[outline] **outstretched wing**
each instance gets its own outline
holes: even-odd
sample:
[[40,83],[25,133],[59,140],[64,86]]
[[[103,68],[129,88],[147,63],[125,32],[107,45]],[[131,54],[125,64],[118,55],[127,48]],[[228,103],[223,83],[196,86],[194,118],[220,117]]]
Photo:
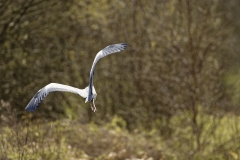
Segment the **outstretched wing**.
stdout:
[[100,59],[110,54],[116,53],[126,49],[127,45],[127,43],[119,43],[121,44],[116,44],[110,45],[106,47],[100,51],[99,51],[95,57],[90,73],[90,75],[93,71],[94,73],[94,70],[95,66],[99,59]]
[[39,105],[44,98],[51,92],[56,91],[69,92],[73,93],[78,94],[84,98],[86,98],[88,94],[88,87],[87,87],[84,89],[80,89],[73,87],[61,84],[55,83],[50,83],[43,88],[38,91],[31,100],[28,104],[25,109],[26,110],[30,112],[33,112]]
[[96,65],[99,60],[100,59],[110,54],[116,53],[124,50],[127,48],[127,43],[118,43],[120,44],[115,44],[108,46],[97,53],[97,54],[94,59],[90,73],[89,85],[89,89],[88,94],[86,101],[87,102],[91,101],[93,98],[92,92],[93,84],[93,80],[94,70]]
[[126,49],[127,45],[127,43],[119,43],[121,44],[116,44],[110,45],[98,52],[94,59],[90,73],[90,77],[89,92],[88,92],[89,94],[86,100],[87,101],[91,101],[92,99],[92,95],[91,97],[92,91],[93,81],[94,71],[96,64],[99,60],[100,59],[110,54],[116,53],[122,51]]

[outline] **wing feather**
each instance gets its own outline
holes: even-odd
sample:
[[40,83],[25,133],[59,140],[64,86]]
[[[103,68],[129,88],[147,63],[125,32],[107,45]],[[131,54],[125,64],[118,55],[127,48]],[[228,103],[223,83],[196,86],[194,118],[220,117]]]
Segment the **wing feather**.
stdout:
[[88,95],[86,101],[87,102],[91,101],[93,98],[92,91],[93,85],[93,81],[94,71],[96,64],[99,60],[100,59],[110,54],[116,53],[122,51],[126,49],[127,45],[127,43],[118,43],[120,44],[116,44],[110,45],[106,47],[97,53],[97,55],[96,55],[94,60],[92,66],[90,73],[90,78]]
[[93,71],[95,66],[99,59],[100,59],[110,54],[116,53],[126,49],[127,45],[127,43],[119,43],[121,44],[116,44],[110,45],[106,47],[100,51],[99,51],[95,57],[92,67],[91,72]]
[[43,88],[38,91],[31,100],[28,104],[25,109],[26,110],[30,112],[33,112],[39,105],[44,98],[51,92],[57,91],[68,92],[74,93],[79,95],[83,97],[84,98],[86,98],[88,94],[88,87],[87,87],[84,89],[79,89],[74,87],[61,84],[55,83],[50,83]]
[[96,98],[96,92],[93,86],[93,80],[94,70],[95,66],[99,59],[100,59],[110,54],[116,53],[126,49],[127,45],[126,43],[121,43],[119,44],[115,44],[108,46],[97,53],[97,54],[93,62],[92,67],[90,73],[90,82],[89,86],[84,89],[80,89],[73,87],[61,84],[55,83],[51,83],[47,85],[38,91],[31,100],[28,104],[25,109],[30,112],[34,111],[38,107],[41,102],[50,92],[57,91],[69,92],[73,93],[78,94],[84,98],[86,98],[86,102],[91,101],[93,97],[93,91],[95,95]]

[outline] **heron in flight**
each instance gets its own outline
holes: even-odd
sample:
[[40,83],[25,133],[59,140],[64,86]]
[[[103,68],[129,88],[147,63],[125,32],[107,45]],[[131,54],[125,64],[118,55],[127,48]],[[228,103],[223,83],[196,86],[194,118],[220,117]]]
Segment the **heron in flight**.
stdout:
[[93,82],[94,71],[96,64],[99,60],[100,59],[110,54],[116,53],[126,49],[127,45],[126,43],[119,43],[121,44],[116,44],[110,45],[98,52],[93,62],[92,67],[90,71],[89,85],[84,89],[80,89],[70,86],[57,83],[51,83],[47,85],[38,91],[31,100],[26,107],[25,110],[32,112],[36,109],[44,98],[51,92],[57,91],[68,92],[74,93],[79,95],[86,99],[85,102],[90,102],[90,105],[93,112],[95,112],[97,111],[94,101],[96,100],[97,94],[94,87]]

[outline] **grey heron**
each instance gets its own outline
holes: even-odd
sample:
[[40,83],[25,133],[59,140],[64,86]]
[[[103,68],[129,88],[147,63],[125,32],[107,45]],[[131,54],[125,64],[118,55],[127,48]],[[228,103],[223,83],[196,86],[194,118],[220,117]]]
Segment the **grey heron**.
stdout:
[[31,100],[26,107],[25,110],[32,112],[36,109],[44,98],[51,92],[57,91],[68,92],[74,93],[79,95],[83,97],[84,98],[86,98],[85,103],[90,102],[90,105],[93,112],[97,112],[94,101],[96,100],[97,94],[94,87],[93,83],[94,71],[96,65],[99,60],[100,59],[110,54],[114,53],[119,52],[126,49],[127,45],[126,43],[119,43],[121,44],[116,44],[110,45],[98,52],[94,59],[90,72],[89,85],[84,89],[80,89],[70,86],[57,83],[51,83],[47,85],[38,91]]

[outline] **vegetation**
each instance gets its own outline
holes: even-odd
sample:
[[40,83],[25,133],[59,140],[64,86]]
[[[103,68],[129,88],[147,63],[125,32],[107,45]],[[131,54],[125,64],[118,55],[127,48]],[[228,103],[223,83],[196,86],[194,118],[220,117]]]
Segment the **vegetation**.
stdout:
[[[239,12],[240,2],[236,0],[226,2],[222,0],[171,0],[167,1],[161,0],[146,1],[142,0],[123,1],[113,0],[85,0],[81,1],[75,0],[64,1],[60,0],[9,0],[0,2],[0,114],[0,159],[149,159],[240,159],[239,89],[239,60],[240,25]],[[39,89],[52,82],[83,88],[88,84],[90,70],[94,57],[99,50],[108,45],[121,42],[127,42],[129,46],[126,51],[101,59],[96,67],[94,83],[98,94],[96,105],[98,109],[97,113],[92,113],[88,106],[81,97],[68,93],[52,93],[45,99],[35,113],[28,113],[23,110],[32,97]]]

